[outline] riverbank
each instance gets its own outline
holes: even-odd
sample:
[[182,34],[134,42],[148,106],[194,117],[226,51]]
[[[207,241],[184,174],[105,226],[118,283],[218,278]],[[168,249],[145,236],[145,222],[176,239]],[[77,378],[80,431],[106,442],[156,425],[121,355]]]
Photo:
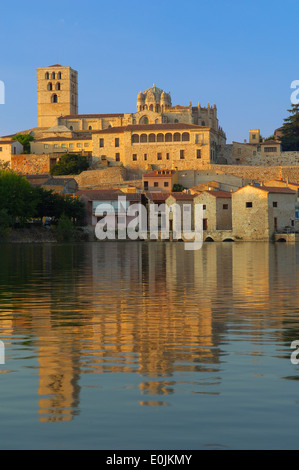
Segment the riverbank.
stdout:
[[7,233],[3,234],[0,240],[0,242],[17,243],[55,243],[63,241],[70,240],[77,242],[81,242],[92,241],[92,235],[88,229],[82,228],[74,228],[71,233],[66,235],[61,233],[55,228],[49,228],[33,226],[28,228],[13,228],[8,230]]

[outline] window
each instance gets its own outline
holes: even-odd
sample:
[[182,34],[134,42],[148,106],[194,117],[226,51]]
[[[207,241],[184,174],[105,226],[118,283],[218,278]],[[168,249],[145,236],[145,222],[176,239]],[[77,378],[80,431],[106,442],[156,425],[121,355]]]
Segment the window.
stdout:
[[57,148],[55,149],[59,148],[59,144],[54,144],[54,148]]
[[51,81],[49,84],[48,82],[47,89],[48,91],[52,91],[53,87]]
[[158,182],[154,182],[154,187],[158,187],[159,186]]
[[144,161],[147,161],[147,154],[144,154]]
[[62,148],[66,148],[68,146],[66,144],[62,144],[61,146]]
[[57,76],[57,80],[58,78],[59,80],[63,77],[62,76],[61,72],[58,72]]
[[84,143],[84,147],[89,147],[89,143]]
[[44,149],[48,149],[49,147],[49,145],[48,144],[44,144]]
[[53,103],[58,103],[58,97],[55,93],[53,96],[52,94],[51,101]]
[[104,140],[102,137],[100,140],[100,147],[104,147]]
[[201,126],[205,126],[205,121],[202,121],[201,124]]
[[166,159],[169,160],[170,156],[170,154],[168,153],[166,153]]
[[74,148],[74,144],[72,143],[70,143],[69,146],[70,148]]
[[223,210],[228,210],[228,204],[223,204]]
[[46,72],[45,77],[46,80],[50,79],[49,78],[49,74],[50,73]]
[[56,89],[58,91],[62,90],[61,89],[61,86],[59,82],[57,83],[56,84],[55,90]]
[[184,151],[185,150],[180,150],[180,159],[184,159],[185,158]]
[[197,149],[197,159],[201,159],[201,149]]
[[264,151],[265,153],[269,153],[273,152],[271,153],[277,152],[277,148],[275,147],[264,147]]
[[144,181],[144,189],[147,190],[148,188],[148,181]]
[[206,210],[206,205],[203,205],[203,210]]
[[169,182],[164,182],[164,187],[169,187]]
[[203,230],[207,230],[208,228],[208,219],[204,218],[203,221]]
[[252,134],[252,139],[255,140],[256,138],[256,134]]
[[0,152],[4,151],[3,150],[1,146],[0,148]]
[[115,138],[115,147],[119,147],[119,138]]
[[246,208],[252,208],[252,204],[253,206],[252,202],[246,202]]
[[157,160],[162,160],[162,153],[157,153]]
[[55,81],[55,73],[54,71],[51,75],[51,79],[54,79]]
[[83,146],[82,145],[81,143],[77,143],[77,147],[79,148]]
[[89,126],[89,130],[92,130],[92,126]]
[[73,126],[70,126],[70,130],[73,131]]
[[115,159],[118,163],[120,160],[120,153],[116,153],[115,155]]
[[132,161],[137,161],[137,154],[133,154],[132,159],[134,160]]
[[273,201],[273,207],[278,207],[278,203],[275,201]]

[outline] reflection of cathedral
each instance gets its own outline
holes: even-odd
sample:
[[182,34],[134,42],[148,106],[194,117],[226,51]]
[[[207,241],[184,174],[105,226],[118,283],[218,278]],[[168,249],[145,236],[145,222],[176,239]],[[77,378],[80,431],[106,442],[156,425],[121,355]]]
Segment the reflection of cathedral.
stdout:
[[[37,353],[39,377],[39,416],[41,421],[66,421],[72,419],[80,408],[81,376],[87,373],[84,382],[88,383],[88,374],[121,373],[138,373],[141,405],[166,405],[167,396],[174,394],[182,387],[193,393],[218,393],[221,380],[221,354],[228,332],[236,327],[243,331],[248,330],[248,341],[253,330],[253,344],[257,355],[256,337],[265,321],[265,309],[271,309],[271,302],[279,303],[283,313],[283,299],[271,295],[271,286],[278,282],[283,285],[285,277],[283,255],[275,245],[259,244],[253,248],[251,244],[205,244],[202,250],[186,253],[182,244],[129,242],[124,244],[115,242],[63,247],[36,247],[22,263],[17,249],[15,254],[14,277],[24,276],[24,266],[28,266],[26,277],[29,286],[37,284],[44,296],[35,300],[36,292],[15,291],[11,301],[11,312],[6,304],[6,317],[11,316],[3,331],[8,335],[32,336],[32,349]],[[3,258],[3,272],[11,258]],[[276,317],[277,330],[283,320]],[[274,253],[269,264],[269,250]],[[32,301],[36,304],[37,310],[32,309]],[[298,303],[294,294],[294,309]],[[295,252],[289,247],[290,257]],[[19,316],[12,315],[17,309]],[[254,321],[254,330],[249,323]],[[106,383],[101,376],[101,384]]]

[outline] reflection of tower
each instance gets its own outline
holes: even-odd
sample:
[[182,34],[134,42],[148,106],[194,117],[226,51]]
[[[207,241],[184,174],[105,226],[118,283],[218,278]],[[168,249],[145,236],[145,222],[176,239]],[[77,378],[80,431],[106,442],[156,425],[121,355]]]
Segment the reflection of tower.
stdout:
[[38,126],[48,128],[57,125],[57,117],[69,115],[78,114],[78,73],[70,67],[64,67],[60,65],[54,65],[49,67],[41,67],[37,69],[37,91],[38,113]]

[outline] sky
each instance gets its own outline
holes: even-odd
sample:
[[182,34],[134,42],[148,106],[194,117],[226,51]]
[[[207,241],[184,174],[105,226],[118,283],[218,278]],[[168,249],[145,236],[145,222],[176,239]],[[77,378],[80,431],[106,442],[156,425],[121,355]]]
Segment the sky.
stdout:
[[171,94],[173,104],[205,106],[216,103],[219,123],[226,133],[228,143],[248,139],[248,129],[260,129],[263,137],[271,136],[289,114],[292,81],[299,80],[298,54],[299,38],[297,30],[299,0],[272,1],[198,0],[138,0],[81,0],[18,1],[1,3],[0,55],[0,80],[5,84],[5,104],[0,104],[0,137],[37,126],[36,68],[56,64],[73,67],[79,73],[79,114],[136,112],[137,94],[155,84]]

